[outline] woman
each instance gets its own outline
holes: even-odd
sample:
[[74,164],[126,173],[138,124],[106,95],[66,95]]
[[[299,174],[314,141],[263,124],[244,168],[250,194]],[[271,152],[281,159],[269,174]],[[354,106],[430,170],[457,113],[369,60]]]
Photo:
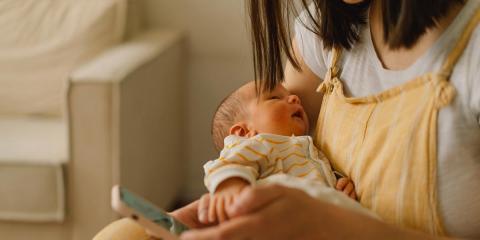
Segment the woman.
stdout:
[[[183,239],[243,239],[247,238],[266,239],[368,238],[372,239],[398,237],[412,239],[424,239],[430,237],[480,237],[480,156],[480,70],[480,28],[474,17],[480,18],[479,1],[421,1],[417,0],[391,1],[317,1],[310,6],[310,12],[304,12],[295,25],[296,34],[291,47],[288,40],[288,26],[282,13],[287,1],[250,1],[256,71],[258,79],[263,79],[262,88],[268,90],[284,79],[287,88],[301,97],[303,102],[308,104],[310,119],[319,119],[314,134],[318,145],[327,155],[335,168],[351,177],[357,186],[360,202],[380,215],[387,223],[370,219],[314,201],[301,192],[276,186],[258,188],[245,192],[238,202],[238,207],[228,212],[233,216],[238,216],[225,224],[184,234]],[[187,221],[184,215],[190,208],[195,209],[195,203],[172,214]],[[280,58],[282,51],[289,59],[284,74]]]
[[[226,211],[232,220],[218,226],[208,227],[199,223],[197,217],[198,201],[171,214],[195,229],[182,235],[182,239],[390,239],[418,239],[458,237],[480,238],[480,137],[480,52],[479,1],[375,0],[313,0],[310,7],[302,0],[303,7],[307,8],[295,22],[295,37],[290,45],[288,18],[293,6],[283,6],[290,1],[264,0],[250,0],[250,5],[256,74],[263,90],[271,89],[283,80],[286,87],[301,97],[312,120],[318,119],[313,133],[317,146],[326,153],[335,168],[352,178],[356,185],[360,202],[382,217],[384,221],[375,220],[313,199],[301,191],[279,186],[265,186],[252,188],[243,192],[234,206]],[[284,70],[280,57],[284,53],[289,61]]]

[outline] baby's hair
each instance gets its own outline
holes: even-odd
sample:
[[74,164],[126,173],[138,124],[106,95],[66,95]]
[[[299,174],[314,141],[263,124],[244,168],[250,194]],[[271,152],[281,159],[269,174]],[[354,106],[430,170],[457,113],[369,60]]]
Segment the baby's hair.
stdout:
[[224,140],[229,134],[230,129],[236,122],[240,121],[246,117],[246,110],[244,104],[244,97],[239,93],[240,88],[225,97],[217,108],[214,115],[212,123],[212,128],[211,132],[215,148],[218,152],[222,150],[224,146]]

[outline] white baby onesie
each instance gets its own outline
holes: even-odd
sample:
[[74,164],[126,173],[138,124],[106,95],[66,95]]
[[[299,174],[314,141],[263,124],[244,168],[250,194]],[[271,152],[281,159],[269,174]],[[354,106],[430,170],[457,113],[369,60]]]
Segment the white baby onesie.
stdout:
[[239,177],[247,181],[253,185],[258,181],[276,174],[286,174],[292,176],[316,181],[328,187],[335,187],[336,180],[328,160],[314,145],[311,136],[286,136],[270,134],[259,134],[250,138],[231,135],[225,138],[224,143],[224,149],[222,150],[218,159],[209,161],[204,165],[205,175],[204,181],[208,190],[213,193],[219,184],[226,179],[234,177]]

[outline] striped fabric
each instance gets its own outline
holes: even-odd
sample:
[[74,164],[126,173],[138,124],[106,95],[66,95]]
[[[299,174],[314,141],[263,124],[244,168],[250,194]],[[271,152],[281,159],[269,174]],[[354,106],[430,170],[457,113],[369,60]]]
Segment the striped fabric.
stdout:
[[271,175],[281,173],[287,174],[298,177],[319,181],[330,187],[334,187],[336,180],[330,166],[328,161],[320,151],[313,144],[313,139],[309,136],[285,136],[269,134],[259,134],[250,138],[231,135],[224,139],[224,149],[222,150],[218,159],[207,162],[204,166],[205,174],[205,184],[211,193],[215,192],[216,187],[223,181],[232,177],[239,177],[244,179],[253,184],[258,180],[263,179]]
[[455,98],[455,89],[448,81],[451,72],[469,39],[472,31],[480,20],[480,10],[477,13],[466,28],[463,35],[438,73],[428,73],[399,86],[371,96],[355,98],[351,98],[344,95],[342,82],[337,76],[339,70],[337,63],[340,57],[340,51],[335,49],[332,62],[324,81],[319,87],[318,91],[323,92],[324,96],[317,124],[315,142],[330,160],[334,169],[352,178],[356,186],[357,194],[362,205],[374,211],[386,221],[397,225],[416,229],[438,235],[446,235],[438,209],[437,194],[437,161],[436,157],[437,151],[437,118],[439,110],[450,103]]

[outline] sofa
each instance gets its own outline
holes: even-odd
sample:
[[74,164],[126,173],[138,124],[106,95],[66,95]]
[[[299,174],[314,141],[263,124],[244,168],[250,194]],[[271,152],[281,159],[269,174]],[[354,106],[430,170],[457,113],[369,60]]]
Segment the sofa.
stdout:
[[84,0],[80,1],[32,0],[5,0],[0,2],[0,108],[0,238],[12,240],[29,239],[44,240],[78,240],[91,239],[101,228],[120,217],[110,208],[110,190],[113,185],[120,184],[145,197],[161,207],[167,208],[173,204],[178,196],[184,177],[181,143],[182,130],[184,45],[184,36],[177,30],[149,29],[139,24],[141,15],[135,0]]

